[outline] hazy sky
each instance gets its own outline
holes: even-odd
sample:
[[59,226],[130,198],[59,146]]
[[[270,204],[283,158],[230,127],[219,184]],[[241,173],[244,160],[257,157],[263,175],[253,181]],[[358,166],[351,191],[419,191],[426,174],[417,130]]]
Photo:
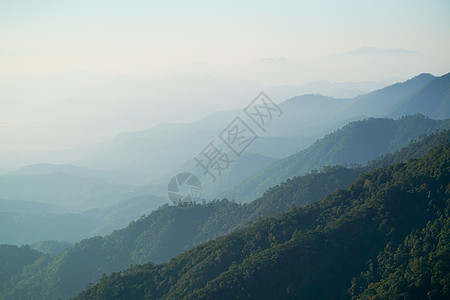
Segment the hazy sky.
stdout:
[[[69,149],[90,143],[106,141],[120,132],[147,128],[162,121],[193,121],[215,110],[242,107],[260,90],[274,85],[294,85],[321,80],[334,82],[355,81],[392,82],[392,78],[405,79],[424,72],[442,75],[450,71],[450,1],[445,1],[173,1],[46,1],[0,0],[0,170],[14,159],[25,162],[29,160],[16,157],[22,153]],[[292,96],[303,91],[294,89]]]
[[0,3],[0,38],[1,71],[2,75],[25,74],[42,74],[84,70],[119,73],[156,70],[178,65],[198,62],[228,66],[253,62],[266,57],[284,57],[291,61],[302,62],[352,50],[364,46],[383,48],[405,48],[434,58],[434,70],[439,71],[438,64],[448,67],[450,48],[450,2],[445,0],[439,1],[228,1],[24,1],[2,1]]

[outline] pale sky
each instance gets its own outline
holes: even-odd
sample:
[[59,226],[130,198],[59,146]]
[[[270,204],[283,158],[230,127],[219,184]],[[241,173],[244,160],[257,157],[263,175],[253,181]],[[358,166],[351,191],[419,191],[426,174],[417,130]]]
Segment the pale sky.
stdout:
[[[406,79],[424,72],[439,76],[450,72],[450,0],[412,1],[230,1],[48,1],[0,0],[0,169],[17,165],[10,162],[30,163],[37,152],[68,150],[98,142],[106,142],[121,132],[148,128],[160,122],[191,122],[220,109],[238,109],[262,89],[272,86],[295,85],[322,80],[333,82],[362,81],[391,82],[386,78]],[[341,55],[363,47],[374,47],[370,51]]]
[[450,48],[450,1],[444,1],[280,1],[50,1],[1,0],[0,5],[0,71],[2,75],[23,74],[42,74],[86,70],[98,72],[112,72],[117,74],[144,71],[154,71],[181,64],[202,63],[227,66],[252,62],[267,57],[284,57],[290,61],[301,62],[320,59],[325,56],[350,51],[363,46],[383,48],[405,48],[433,58],[434,68],[439,71],[437,65],[442,64],[448,69]]

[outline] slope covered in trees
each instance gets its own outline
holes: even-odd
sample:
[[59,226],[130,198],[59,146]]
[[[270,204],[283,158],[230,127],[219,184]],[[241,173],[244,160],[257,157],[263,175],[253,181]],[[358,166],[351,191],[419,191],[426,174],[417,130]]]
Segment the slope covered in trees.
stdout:
[[0,245],[0,288],[5,288],[10,280],[15,276],[23,272],[24,268],[34,263],[40,263],[44,261],[48,260],[48,256],[42,253],[32,249],[28,246],[24,246],[20,247],[11,245]]
[[377,157],[399,149],[414,140],[425,134],[429,134],[437,130],[450,129],[450,119],[442,120],[433,120],[421,115],[405,116],[397,120],[383,118],[375,119],[371,118],[366,120],[353,122],[315,142],[312,146],[273,163],[251,176],[239,185],[225,193],[226,197],[241,202],[246,202],[257,198],[270,187],[279,184],[289,178],[302,175],[315,169],[328,165],[364,164]]
[[[129,265],[151,261],[155,263],[164,262],[186,250],[215,237],[226,234],[235,229],[242,228],[259,219],[287,211],[294,206],[303,206],[318,200],[334,190],[345,187],[356,179],[361,170],[336,166],[323,168],[321,172],[314,171],[307,175],[290,179],[278,186],[271,187],[261,198],[246,204],[238,204],[225,200],[202,204],[195,204],[180,206],[165,206],[146,217],[132,223],[127,227],[103,238],[98,237],[84,240],[66,250],[63,254],[44,264],[40,264],[35,273],[25,273],[18,279],[12,281],[3,289],[2,294],[14,299],[18,292],[25,290],[28,297],[48,297],[55,296],[66,298],[74,295],[85,287],[90,282],[96,282],[103,274],[121,270]],[[392,154],[388,154],[371,162],[365,171],[396,162],[402,162],[422,155],[431,149],[450,140],[450,130],[429,135]]]
[[375,169],[381,167],[390,165],[396,163],[406,162],[410,159],[418,158],[426,154],[434,148],[445,144],[450,141],[450,130],[443,130],[439,132],[437,131],[412,142],[399,150],[386,154],[370,161],[362,170],[367,171]]
[[407,236],[403,242],[397,247],[391,243],[387,244],[384,250],[379,253],[376,259],[371,259],[366,270],[352,280],[352,285],[349,290],[349,294],[357,298],[393,299],[398,298],[444,299],[450,295],[450,220],[447,212],[434,221],[428,223],[425,228],[417,230]]
[[249,228],[243,229],[198,246],[173,259],[169,263],[157,265],[149,264],[132,267],[124,271],[103,277],[100,283],[87,289],[75,299],[83,299],[241,299],[332,299],[357,297],[367,295],[382,298],[386,296],[425,299],[429,297],[442,299],[450,297],[448,285],[449,247],[448,233],[450,174],[450,143],[443,146],[438,147],[422,158],[377,169],[359,177],[352,185],[306,207],[293,209],[279,218],[272,217],[257,222]]
[[[53,296],[65,298],[74,296],[90,282],[95,282],[105,273],[122,270],[131,264],[144,263],[148,261],[159,262],[164,262],[188,249],[218,236],[226,234],[235,229],[242,228],[255,221],[271,214],[277,214],[288,210],[293,206],[302,206],[318,200],[327,194],[339,188],[343,188],[355,180],[360,171],[338,166],[326,169],[322,172],[314,172],[305,176],[295,178],[269,190],[263,197],[251,203],[243,205],[225,200],[201,204],[188,204],[180,206],[164,206],[149,215],[131,223],[126,227],[102,238],[98,237],[86,239],[70,247],[34,274],[25,274],[18,280],[10,282],[3,292],[7,299],[13,299],[20,293],[26,290],[26,295],[44,298]],[[48,280],[55,277],[58,280]],[[293,193],[286,193],[287,189]]]

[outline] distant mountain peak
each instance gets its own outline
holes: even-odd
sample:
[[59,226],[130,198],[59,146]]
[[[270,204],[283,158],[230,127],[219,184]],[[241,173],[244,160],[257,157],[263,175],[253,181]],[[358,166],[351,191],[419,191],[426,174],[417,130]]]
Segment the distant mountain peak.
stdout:
[[285,63],[289,61],[287,59],[283,57],[278,57],[280,58],[261,58],[259,62],[262,63]]
[[430,73],[422,73],[418,74],[417,76],[415,76],[412,78],[410,80],[418,78],[423,79],[435,78],[435,76]]

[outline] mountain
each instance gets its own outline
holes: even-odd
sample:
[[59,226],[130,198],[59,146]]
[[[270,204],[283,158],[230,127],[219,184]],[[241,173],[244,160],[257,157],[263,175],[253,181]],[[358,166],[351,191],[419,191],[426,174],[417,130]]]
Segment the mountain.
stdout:
[[86,237],[99,226],[98,222],[92,219],[78,214],[70,213],[52,213],[44,212],[28,213],[6,212],[0,212],[0,243],[19,245],[28,243],[32,243],[47,240],[64,240],[75,241]]
[[[32,274],[25,273],[20,276],[20,281],[11,281],[1,294],[14,298],[22,290],[26,290],[28,297],[46,297],[57,296],[63,298],[73,296],[80,291],[90,282],[97,282],[103,273],[108,274],[113,271],[118,271],[132,264],[147,262],[165,262],[180,253],[213,238],[247,226],[269,216],[274,217],[295,207],[302,207],[314,202],[339,188],[343,188],[355,180],[360,173],[361,169],[350,169],[340,166],[323,168],[321,172],[315,171],[307,175],[290,179],[278,186],[272,187],[260,198],[248,204],[240,204],[224,200],[201,204],[187,204],[180,206],[165,206],[134,222],[125,228],[103,238],[97,237],[84,240],[74,245],[45,265],[40,265],[39,270]],[[401,162],[417,157],[435,147],[450,141],[450,131],[444,131],[438,134],[432,134],[394,153],[379,158],[369,164],[369,169],[384,165],[390,162]],[[33,268],[32,263],[28,268]]]
[[[248,152],[276,158],[283,158],[308,147],[316,140],[352,121],[364,119],[368,117],[400,117],[392,111],[404,101],[407,108],[410,104],[407,100],[429,85],[429,90],[433,90],[433,82],[445,79],[428,74],[421,74],[404,82],[397,83],[369,93],[348,99],[341,99],[318,95],[305,95],[293,97],[278,104],[283,113],[280,117],[271,119],[265,133],[249,120],[246,120],[248,126],[255,126],[253,129],[258,136],[254,143],[247,149]],[[237,116],[245,117],[243,110],[254,98],[250,97],[247,102],[242,104],[242,110],[220,111],[212,114],[196,122],[183,124],[173,124],[163,123],[157,126],[139,131],[124,133],[118,136],[100,151],[82,160],[82,165],[94,169],[115,173],[118,181],[129,184],[150,183],[161,186],[159,190],[164,191],[170,178],[183,171],[179,166],[191,161]],[[444,110],[414,105],[410,112],[450,119],[450,115]],[[435,93],[426,93],[433,102],[444,101],[445,87],[448,83],[442,82],[444,88],[436,89]]]
[[396,106],[391,109],[390,115],[395,117],[419,112],[435,119],[440,119],[447,118],[450,114],[450,73],[446,74],[446,75],[436,78],[424,87],[409,97],[406,98],[399,102]]
[[[279,213],[289,210],[292,206],[303,205],[316,201],[328,193],[345,186],[352,182],[358,175],[359,171],[336,166],[322,173],[315,172],[285,183],[297,192],[287,197],[283,194],[284,187],[271,189],[264,197],[249,204],[243,205],[225,200],[202,204],[197,204],[178,206],[170,206],[166,205],[148,215],[130,223],[127,227],[104,237],[95,237],[83,240],[68,248],[33,274],[23,274],[21,282],[11,281],[3,295],[9,295],[13,298],[19,293],[18,289],[26,291],[24,295],[42,298],[53,297],[67,298],[74,296],[90,282],[97,282],[103,273],[107,274],[124,269],[131,264],[143,263],[149,261],[164,262],[190,248],[218,236],[226,234],[235,229],[244,227],[260,218]],[[49,280],[49,278],[58,278],[58,280]]]
[[39,265],[41,263],[47,261],[49,257],[42,253],[32,249],[28,246],[23,246],[19,247],[10,245],[0,245],[0,283],[2,283],[1,287],[5,287],[7,282],[8,282],[15,276],[17,276],[21,273],[28,267],[33,264]]
[[406,162],[411,159],[416,159],[427,154],[432,149],[450,142],[450,130],[445,130],[433,133],[423,137],[394,152],[388,153],[373,160],[367,163],[367,165],[360,170],[364,171],[368,171],[393,164],[398,163]]
[[[212,199],[216,197],[220,197],[220,193],[224,190],[232,188],[256,172],[277,160],[276,158],[266,156],[249,152],[245,152],[239,157],[235,158],[226,171],[215,181],[213,181],[209,178],[204,177],[204,170],[198,167],[195,160],[191,160],[184,164],[180,168],[202,179],[202,193],[201,198],[208,199]],[[167,186],[163,185],[161,189],[158,191],[150,190],[154,194],[166,192]],[[229,157],[233,157],[234,154],[231,151],[226,153]],[[176,174],[177,170],[173,170],[173,174]],[[276,147],[276,144],[271,146]]]
[[15,172],[0,176],[0,243],[14,244],[18,245],[49,240],[60,240],[75,241],[92,236],[108,234],[117,229],[124,227],[131,221],[137,219],[141,216],[150,212],[169,200],[165,197],[149,195],[151,187],[147,185],[139,186],[113,183],[111,173],[92,170],[81,167],[65,164],[38,164],[24,167]]
[[55,240],[78,241],[81,239],[98,235],[105,235],[125,226],[130,222],[137,219],[143,215],[148,214],[159,206],[167,202],[166,198],[156,196],[146,195],[122,201],[106,207],[92,209],[77,213],[68,212],[61,209],[57,210],[53,206],[27,201],[16,201],[0,200],[0,243],[13,244],[18,245],[32,243],[49,240]]
[[372,259],[367,269],[352,280],[352,284],[348,293],[359,298],[368,298],[376,296],[380,298],[425,298],[432,299],[445,299],[449,297],[449,273],[450,263],[448,257],[450,257],[449,245],[450,235],[450,221],[447,214],[429,222],[423,229],[415,231],[406,237],[404,241],[396,247],[389,243],[379,254],[376,259]]
[[28,213],[39,213],[43,212],[54,213],[63,213],[68,211],[61,206],[49,204],[31,201],[21,200],[12,200],[0,199],[0,212]]
[[293,85],[288,85],[269,87],[265,89],[268,95],[271,95],[273,99],[277,101],[290,98],[294,95],[315,94],[319,94],[325,96],[337,98],[351,98],[368,93],[374,90],[384,88],[388,83],[392,83],[392,80],[388,80],[381,82],[366,81],[358,82],[331,82],[324,80],[320,80],[303,84]]
[[[60,201],[67,199],[72,207],[90,205],[106,205],[110,203],[99,203],[103,198],[121,200],[138,195],[129,190],[131,185],[152,183],[154,187],[150,192],[162,195],[166,193],[167,182],[177,173],[187,170],[182,168],[194,163],[193,158],[226,127],[231,120],[242,112],[236,110],[217,112],[197,122],[189,124],[172,124],[164,123],[146,130],[121,134],[104,149],[86,160],[82,163],[96,170],[68,165],[54,165],[44,164],[29,166],[7,176],[0,176],[0,198],[27,200],[65,205]],[[259,137],[247,150],[252,154],[236,161],[236,170],[246,169],[239,164],[258,166],[261,170],[265,165],[257,155],[261,155],[271,158],[281,158],[308,147],[317,139],[353,120],[358,120],[367,116],[379,117],[388,116],[399,116],[405,113],[421,112],[440,118],[450,117],[448,107],[449,74],[439,77],[435,77],[429,74],[421,74],[411,79],[350,99],[339,99],[317,95],[303,95],[286,100],[279,105],[284,112],[280,118],[272,120],[266,133],[258,132]],[[256,167],[244,174],[240,172],[229,172],[225,180],[211,188],[207,197],[223,193],[239,180],[243,180],[260,170]],[[70,195],[54,189],[65,186]],[[61,172],[64,176],[54,176]],[[71,187],[76,187],[74,191],[70,191]],[[120,186],[116,182],[125,183]],[[85,186],[93,187],[86,190]],[[40,186],[46,187],[40,191]],[[99,192],[106,189],[110,191]]]
[[50,204],[58,205],[75,210],[79,210],[109,205],[121,200],[128,199],[139,194],[129,186],[121,184],[115,184],[94,178],[76,176],[63,173],[50,173],[46,174],[26,175],[6,175],[0,176],[0,198],[16,200],[26,200]]
[[[92,177],[96,178],[98,175],[96,171],[92,171],[85,168],[79,166],[75,166],[68,164],[56,164],[43,163],[39,164],[28,165],[21,168],[17,171],[9,175],[37,175],[57,173],[62,173],[82,177]],[[97,171],[98,173],[102,173],[101,171]]]
[[53,257],[61,253],[70,246],[72,244],[66,241],[57,241],[51,240],[49,241],[42,241],[28,245],[30,248],[39,252],[50,255],[52,257]]
[[[90,281],[96,281],[101,274],[119,270],[131,263],[140,263],[150,260],[156,263],[164,261],[202,242],[245,226],[261,217],[267,217],[272,211],[276,214],[287,210],[293,205],[305,205],[351,182],[361,170],[337,169],[329,170],[325,168],[319,175],[312,172],[302,179],[306,183],[300,187],[299,197],[292,197],[277,189],[270,191],[279,195],[277,200],[258,201],[243,205],[227,201],[218,201],[206,208],[202,205],[188,205],[176,209],[162,208],[149,219],[143,218],[135,223],[151,225],[147,232],[146,226],[130,225],[135,231],[134,235],[124,232],[86,240],[69,248],[57,257],[39,265],[39,273],[31,279],[26,273],[21,273],[20,282],[15,278],[8,288],[8,293],[16,293],[26,285],[32,294],[53,293],[63,296],[74,295]],[[78,238],[108,233],[149,212],[146,200],[138,197],[129,202],[125,200],[137,195],[143,195],[148,186],[137,187],[126,184],[116,184],[93,176],[103,176],[78,167],[41,165],[23,169],[17,174],[4,175],[0,179],[0,195],[8,199],[28,199],[31,194],[48,203],[61,203],[64,198],[73,208],[102,206],[106,209],[94,209],[82,213],[56,214],[44,212],[34,215],[16,211],[2,212],[3,227],[15,243],[20,243],[24,233],[29,234],[27,242],[43,240],[73,240],[67,237],[67,227],[77,231],[69,233],[71,237],[81,234]],[[304,147],[313,137],[319,136],[331,128],[337,128],[350,119],[364,116],[355,104],[359,101],[369,103],[393,95],[378,111],[390,112],[390,108],[425,89],[438,79],[428,75],[421,75],[406,82],[386,88],[385,92],[375,91],[373,95],[356,99],[336,99],[315,95],[305,95],[282,102],[283,118],[276,119],[269,130],[254,143],[239,164],[234,165],[220,186],[229,188],[236,178],[245,179],[251,172],[264,172],[273,165],[258,171],[274,159],[261,154],[270,145],[276,145],[273,152],[282,155]],[[396,121],[385,119],[371,119],[352,123],[323,139],[316,142],[302,160],[285,162],[289,157],[280,161],[287,164],[280,169],[288,174],[279,173],[277,169],[270,170],[264,177],[267,182],[253,181],[254,185],[244,185],[244,189],[237,191],[243,195],[255,189],[259,195],[248,196],[249,200],[257,198],[268,188],[296,175],[301,175],[326,165],[353,163],[364,163],[381,154],[397,149],[419,135],[448,127],[448,120],[434,121],[421,116],[410,116]],[[151,175],[159,179],[157,188],[168,186],[164,176],[173,176],[179,157],[193,159],[189,151],[197,153],[206,145],[202,143],[217,135],[236,112],[219,113],[187,126],[183,124],[166,124],[140,132],[125,134],[118,138],[118,143],[111,147],[110,161],[102,161],[106,167],[111,162],[119,163],[109,169],[131,182],[144,179],[150,181]],[[50,278],[64,278],[45,288],[38,282]],[[93,260],[90,251],[98,257],[98,263]],[[444,89],[432,97],[440,97]],[[173,168],[167,167],[167,162],[173,164]],[[117,208],[110,206],[119,201]],[[73,276],[70,269],[77,270]],[[32,264],[29,268],[38,268]]]
[[450,143],[433,150],[424,157],[404,163],[381,168],[362,175],[351,185],[344,190],[340,190],[307,207],[294,209],[278,218],[269,218],[260,221],[251,226],[198,246],[164,264],[155,265],[151,263],[131,267],[121,272],[102,277],[101,281],[78,295],[75,299],[250,299],[346,299],[362,297],[424,299],[428,298],[443,299],[449,298],[448,272],[450,248],[448,236],[450,203],[448,197],[448,183],[450,179]]
[[[216,138],[223,129],[241,112],[236,110],[219,112],[213,114],[197,122],[189,124],[170,124],[164,123],[146,130],[124,133],[118,136],[102,150],[95,154],[85,158],[82,163],[90,168],[105,170],[112,173],[121,173],[119,181],[131,184],[145,184],[149,182],[166,186],[171,177],[184,170],[180,170],[180,166],[189,162],[195,162],[193,158],[201,152],[210,142]],[[304,137],[290,136],[264,136],[260,136],[248,150],[248,152],[264,156],[277,158],[291,153],[300,148],[307,146],[312,139],[308,136]],[[246,162],[251,157],[245,157]],[[273,147],[275,140],[277,147]]]
[[[345,113],[350,116],[353,115],[362,115],[374,117],[385,117],[390,116],[390,110],[405,99],[410,97],[438,78],[437,78],[430,74],[421,74],[403,82],[397,83],[386,87],[382,89],[376,90],[367,94],[358,96],[354,98],[354,103],[348,107]],[[428,110],[423,111],[419,110],[411,113],[420,113],[432,117],[426,113]],[[434,95],[438,98],[442,97],[437,93]],[[405,115],[405,113],[397,116],[398,117]],[[450,116],[445,117],[449,118]]]
[[450,128],[450,119],[438,121],[433,120],[421,115],[413,115],[394,120],[385,118],[381,119],[369,119],[353,122],[315,142],[312,146],[273,163],[251,176],[234,188],[224,193],[227,198],[241,202],[245,202],[258,197],[267,189],[293,176],[298,176],[327,165],[337,165],[364,164],[379,156],[399,149],[422,135],[431,133],[437,130]]
[[108,234],[129,224],[131,221],[136,220],[145,215],[149,214],[160,206],[167,204],[168,200],[167,197],[163,197],[151,195],[144,195],[121,201],[107,207],[97,208],[85,211],[79,214],[83,216],[93,219],[98,226],[88,235],[91,236]]
[[16,171],[8,173],[7,175],[47,175],[56,173],[69,175],[77,177],[88,178],[93,179],[97,179],[111,183],[116,183],[121,181],[122,177],[120,174],[112,172],[97,170],[90,169],[83,167],[71,164],[60,164],[43,163],[28,165],[22,167]]

